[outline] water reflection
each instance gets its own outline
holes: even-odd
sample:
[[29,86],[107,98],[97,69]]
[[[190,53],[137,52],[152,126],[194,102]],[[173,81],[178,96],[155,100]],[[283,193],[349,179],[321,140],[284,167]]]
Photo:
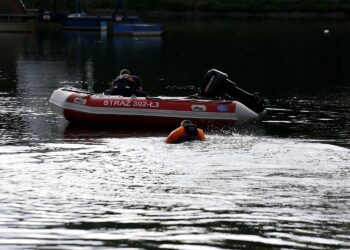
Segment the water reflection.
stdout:
[[[17,60],[23,55],[23,49],[26,44],[24,39],[25,35],[21,34],[12,34],[11,40],[7,34],[0,33],[0,46],[1,50],[0,63],[0,109],[1,107],[0,116],[0,136],[1,138],[0,145],[9,144],[15,144],[28,137],[27,129],[27,125],[24,118],[27,114],[28,109],[22,106],[23,99],[20,95],[24,92],[18,88],[17,79],[19,74],[16,68]],[[33,46],[33,36],[28,35],[26,41],[29,46]]]
[[[22,55],[24,47],[27,41],[29,46],[32,45],[33,36],[29,35],[25,36],[22,34],[12,34],[10,37],[8,34],[0,33],[0,46],[1,50],[0,63],[0,92],[16,92],[17,90],[16,80],[17,76],[16,67],[16,62],[18,58]],[[24,39],[26,36],[26,40]]]
[[[130,59],[130,55],[134,54],[133,60],[140,62],[139,65],[152,65],[149,59],[156,63],[154,54],[160,54],[161,38],[133,38],[109,39],[101,34],[86,32],[61,32],[63,33],[33,34],[16,34],[2,35],[0,41],[1,49],[4,53],[0,60],[1,91],[5,92],[1,101],[5,110],[0,118],[3,122],[3,134],[8,136],[12,133],[9,127],[22,128],[21,132],[17,135],[17,131],[14,131],[7,143],[11,142],[28,141],[44,140],[48,139],[47,135],[50,134],[51,128],[55,121],[48,105],[48,99],[53,90],[64,85],[71,85],[81,88],[85,87],[98,92],[103,90],[109,86],[109,82],[114,78],[120,68],[125,67],[126,61]],[[16,92],[12,99],[8,97],[8,92]],[[101,75],[105,82],[99,80],[97,85],[96,81]],[[138,47],[137,53],[133,52]],[[137,70],[137,65],[132,69]],[[25,134],[29,135],[23,138]]]
[[[349,248],[350,237],[346,234],[350,224],[349,193],[350,98],[349,53],[349,22],[250,20],[207,20],[191,21],[175,20],[166,24],[167,32],[162,39],[134,38],[111,38],[88,32],[70,32],[34,34],[0,34],[0,248],[13,249],[108,249],[112,248],[173,249],[226,249],[257,248],[322,249]],[[163,139],[169,131],[157,129],[75,126],[53,115],[48,106],[48,98],[53,90],[67,84],[102,92],[121,67],[129,67],[144,79],[146,90],[152,94],[173,95],[192,94],[199,85],[203,74],[212,66],[229,73],[231,79],[248,90],[258,90],[270,99],[268,115],[251,128],[232,131],[207,131],[207,142],[166,145]],[[326,28],[330,30],[327,36],[321,31]]]
[[[120,69],[127,68],[133,73],[139,75],[143,79],[145,87],[147,88],[148,92],[153,92],[155,88],[154,89],[153,83],[159,75],[158,69],[162,63],[161,55],[162,47],[162,37],[114,37],[111,46],[109,53],[113,53],[100,59],[101,64],[96,66],[97,77],[105,77],[104,72],[110,72],[110,78],[105,80],[110,81],[119,74]],[[111,86],[97,82],[94,85],[94,92],[101,92]]]
[[68,124],[64,129],[64,137],[66,141],[74,140],[78,140],[80,139],[85,140],[87,139],[92,140],[100,138],[123,138],[146,137],[144,138],[151,137],[158,137],[160,136],[165,137],[170,132],[168,128],[147,127],[145,128],[137,127],[117,126],[113,125],[107,126],[109,125],[101,126],[93,125],[89,126],[76,124]]
[[[186,20],[170,23],[167,27],[172,30],[165,41],[165,56],[179,65],[172,68],[168,67],[169,72],[167,77],[175,82],[192,83],[210,67],[216,67],[229,74],[232,80],[242,85],[247,89],[253,91],[257,90],[269,98],[279,95],[284,97],[287,92],[297,94],[311,94],[315,91],[332,89],[335,85],[342,85],[350,82],[350,75],[346,69],[349,61],[350,50],[346,47],[350,39],[348,22],[313,20],[253,20],[229,19],[225,20],[211,19],[202,21],[188,23]],[[331,31],[326,36],[323,31],[325,26]],[[187,23],[186,28],[182,27]]]
[[345,146],[349,146],[349,140],[346,136],[349,134],[350,116],[348,109],[350,102],[350,94],[349,89],[345,86],[343,90],[336,94],[330,94],[330,93],[312,96],[296,97],[289,99],[284,99],[276,100],[268,111],[268,115],[262,122],[261,126],[265,129],[267,134],[284,137],[288,137],[312,139]]
[[[269,116],[263,122],[258,124],[259,132],[265,131],[267,135],[316,139],[347,146],[349,115],[347,109],[348,103],[350,75],[345,70],[349,64],[350,52],[346,45],[349,39],[347,22],[297,21],[293,20],[278,22],[271,20],[228,20],[206,19],[199,21],[188,21],[165,22],[168,31],[164,37],[107,37],[104,33],[84,32],[68,32],[29,34],[0,34],[0,41],[2,56],[0,60],[0,91],[5,93],[3,107],[10,100],[10,105],[2,119],[13,127],[26,128],[40,137],[46,138],[54,121],[48,105],[48,98],[54,89],[66,85],[89,89],[98,92],[104,91],[121,68],[127,67],[143,78],[146,91],[152,95],[183,95],[192,94],[197,91],[204,73],[211,67],[216,67],[228,73],[230,78],[249,91],[259,91],[271,101]],[[330,32],[326,35],[321,28],[326,27]],[[6,99],[9,92],[13,99]],[[293,110],[285,112],[278,109]],[[43,127],[42,124],[51,124]]]

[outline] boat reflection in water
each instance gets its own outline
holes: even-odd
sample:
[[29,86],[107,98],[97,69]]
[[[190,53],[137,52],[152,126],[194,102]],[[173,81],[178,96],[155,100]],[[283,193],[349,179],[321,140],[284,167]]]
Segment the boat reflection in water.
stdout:
[[163,43],[162,37],[114,37],[113,41],[113,45],[115,60],[122,63],[126,65],[130,65],[130,67],[132,63],[133,68],[137,68],[141,66],[145,67],[145,62],[149,62],[151,68],[153,64],[154,65],[158,66],[161,55],[161,50]]
[[160,127],[156,126],[152,127],[134,127],[118,125],[118,126],[111,124],[109,125],[107,124],[103,126],[88,126],[81,124],[71,123],[67,123],[63,129],[64,139],[70,141],[91,140],[93,141],[97,139],[106,138],[136,138],[159,137],[163,137],[165,138],[170,131],[168,128]]

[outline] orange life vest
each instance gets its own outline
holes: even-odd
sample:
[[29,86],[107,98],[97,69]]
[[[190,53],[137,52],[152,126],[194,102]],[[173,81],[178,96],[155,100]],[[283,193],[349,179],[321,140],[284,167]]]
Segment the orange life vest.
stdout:
[[166,140],[166,143],[179,143],[187,141],[199,140],[203,141],[205,140],[205,136],[203,130],[198,128],[195,125],[191,124],[189,125],[181,126],[170,133]]

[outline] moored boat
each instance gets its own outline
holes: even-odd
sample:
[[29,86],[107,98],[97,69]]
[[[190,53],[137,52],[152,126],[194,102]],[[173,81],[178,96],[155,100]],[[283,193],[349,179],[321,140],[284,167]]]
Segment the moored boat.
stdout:
[[208,124],[219,125],[226,124],[233,125],[247,122],[255,120],[265,112],[263,107],[249,107],[240,101],[229,98],[226,99],[214,97],[208,97],[216,92],[213,88],[213,84],[220,85],[216,81],[219,75],[223,72],[216,71],[207,73],[204,79],[205,84],[202,84],[202,95],[195,95],[187,97],[130,97],[116,96],[101,94],[96,94],[70,87],[65,87],[55,90],[52,94],[49,101],[53,111],[57,114],[61,115],[71,122],[77,122],[87,124],[93,124],[97,123],[106,125],[111,124],[143,126],[151,125],[160,126],[177,126],[182,119],[189,119],[198,124]]

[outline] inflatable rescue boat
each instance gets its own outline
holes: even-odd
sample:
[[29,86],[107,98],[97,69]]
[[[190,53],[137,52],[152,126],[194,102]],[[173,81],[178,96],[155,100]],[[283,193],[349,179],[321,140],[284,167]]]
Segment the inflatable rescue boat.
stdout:
[[131,126],[143,126],[147,125],[164,126],[178,126],[182,120],[189,119],[196,124],[207,125],[221,125],[226,124],[233,125],[247,122],[255,120],[260,116],[265,113],[265,109],[261,100],[255,95],[250,94],[240,89],[233,83],[227,79],[227,75],[214,69],[207,72],[202,82],[201,93],[186,97],[126,97],[92,93],[71,87],[63,87],[56,90],[52,93],[49,102],[54,113],[62,116],[70,122],[74,122],[88,124],[115,124]]

